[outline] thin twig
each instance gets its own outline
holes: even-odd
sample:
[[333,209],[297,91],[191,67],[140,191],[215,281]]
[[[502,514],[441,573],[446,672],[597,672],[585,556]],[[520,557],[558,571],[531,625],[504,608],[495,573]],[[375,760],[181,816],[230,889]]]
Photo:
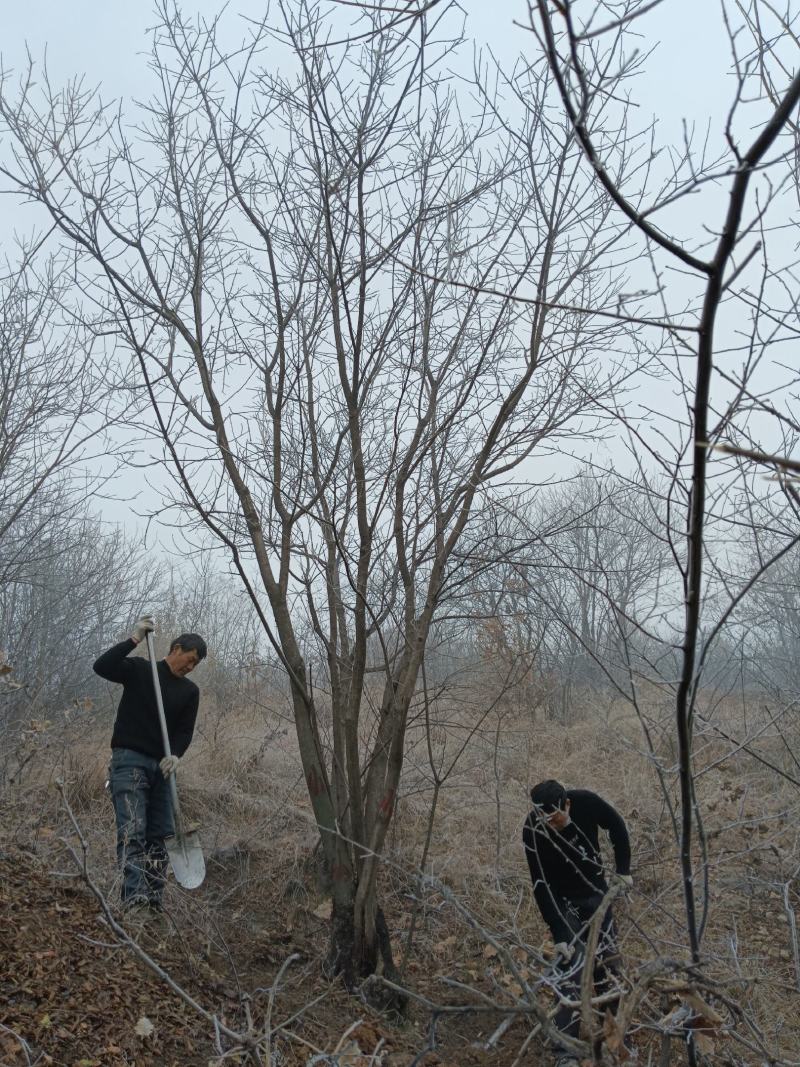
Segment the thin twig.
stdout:
[[252,1041],[248,1041],[246,1036],[220,1023],[216,1015],[205,1009],[185,990],[135,941],[115,918],[102,892],[89,874],[87,861],[88,845],[66,796],[64,785],[60,779],[55,783],[70,821],[80,842],[83,853],[82,861],[68,841],[63,842],[81,872],[81,877],[100,905],[105,920],[113,931],[140,960],[143,964],[165,982],[173,992],[197,1013],[213,1026],[217,1034],[222,1033],[231,1040],[246,1048],[252,1047]]

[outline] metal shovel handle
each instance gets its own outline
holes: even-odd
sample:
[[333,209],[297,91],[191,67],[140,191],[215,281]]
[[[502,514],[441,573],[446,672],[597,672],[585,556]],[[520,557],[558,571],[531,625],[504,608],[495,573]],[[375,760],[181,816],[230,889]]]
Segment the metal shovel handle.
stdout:
[[[150,664],[165,756],[171,755],[168,731],[158,673],[152,633],[147,631],[146,636],[147,651]],[[183,823],[178,798],[175,775],[173,771],[168,778],[177,833],[183,836]]]

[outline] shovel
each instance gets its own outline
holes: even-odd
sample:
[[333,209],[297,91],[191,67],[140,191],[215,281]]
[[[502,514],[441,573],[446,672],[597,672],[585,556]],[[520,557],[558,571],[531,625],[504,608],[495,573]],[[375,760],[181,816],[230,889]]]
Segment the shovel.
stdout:
[[[176,881],[185,888],[190,889],[198,887],[205,878],[205,864],[199,837],[195,830],[186,831],[179,805],[175,773],[169,775],[169,783],[175,829],[175,833],[165,839],[165,845]],[[152,674],[156,701],[162,735],[165,756],[171,755],[166,721],[160,684],[158,675],[152,635],[149,631],[146,635],[147,648]]]

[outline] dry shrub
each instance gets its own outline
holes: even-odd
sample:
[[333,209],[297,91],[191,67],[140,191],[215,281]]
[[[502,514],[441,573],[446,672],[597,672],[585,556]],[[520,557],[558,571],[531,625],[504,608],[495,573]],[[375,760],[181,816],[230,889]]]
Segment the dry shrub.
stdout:
[[[658,751],[648,753],[637,716],[622,703],[605,704],[602,716],[565,726],[500,706],[483,719],[441,790],[426,867],[486,925],[524,953],[544,945],[548,936],[533,902],[520,838],[531,784],[548,776],[601,793],[623,813],[631,827],[636,891],[618,910],[622,946],[629,969],[657,956],[685,955],[686,938],[676,844],[667,801],[676,802],[677,781],[668,743],[672,709],[661,699],[645,709]],[[278,704],[268,713],[250,708],[229,711],[207,732],[199,719],[197,737],[178,775],[187,815],[201,823],[209,873],[205,887],[193,896],[171,886],[167,900],[171,913],[227,965],[264,985],[282,957],[275,933],[310,922],[316,951],[322,955],[327,938],[325,921],[315,916],[326,889],[317,864],[316,833],[293,735]],[[708,853],[709,893],[704,968],[761,1028],[774,1048],[790,1048],[797,1036],[790,912],[798,903],[793,877],[797,863],[797,788],[713,732],[698,727],[697,790]],[[429,995],[444,1000],[449,996],[439,976],[446,971],[469,985],[505,981],[496,961],[483,958],[483,945],[433,885],[422,890],[415,878],[428,825],[432,786],[423,718],[418,718],[408,732],[408,754],[383,881],[386,910],[397,948],[404,944],[414,907],[421,907],[409,980],[430,983]],[[58,868],[65,866],[62,838],[68,831],[51,781],[61,778],[87,839],[91,868],[111,899],[117,893],[112,809],[104,790],[111,723],[73,717],[51,726],[3,814],[0,833],[29,841]],[[448,763],[475,725],[476,702],[454,701],[439,708],[433,749]],[[755,745],[761,757],[777,763],[786,757],[784,741],[773,732]],[[720,718],[730,729],[741,726],[741,708],[723,707]],[[655,997],[638,1021],[655,1026],[663,1005]]]

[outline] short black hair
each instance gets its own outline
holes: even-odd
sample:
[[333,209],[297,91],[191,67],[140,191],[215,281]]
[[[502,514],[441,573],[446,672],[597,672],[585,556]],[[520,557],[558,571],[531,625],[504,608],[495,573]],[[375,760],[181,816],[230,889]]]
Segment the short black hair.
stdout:
[[194,650],[197,654],[200,662],[207,656],[207,646],[205,640],[199,635],[195,633],[183,633],[172,641],[169,651],[172,652],[178,647],[187,652]]
[[564,809],[567,799],[567,792],[564,786],[556,780],[549,779],[535,785],[530,791],[531,800],[536,807],[548,812]]

